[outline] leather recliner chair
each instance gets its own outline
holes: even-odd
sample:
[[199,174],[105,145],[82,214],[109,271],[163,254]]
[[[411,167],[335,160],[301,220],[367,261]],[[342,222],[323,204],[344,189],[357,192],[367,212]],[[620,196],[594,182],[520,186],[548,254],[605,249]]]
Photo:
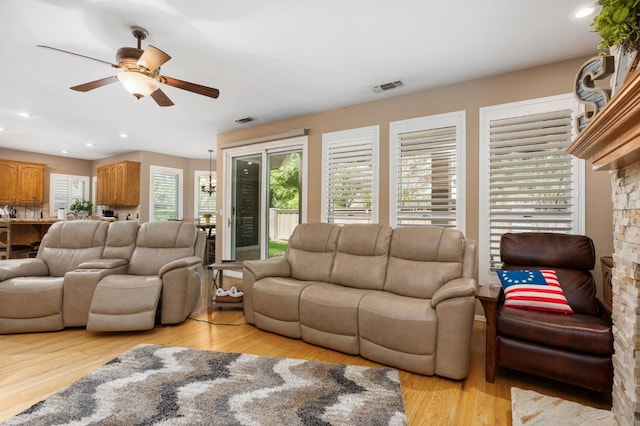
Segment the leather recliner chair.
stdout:
[[554,269],[568,301],[575,314],[564,314],[503,306],[503,291],[501,290],[495,317],[487,316],[487,330],[495,330],[496,336],[495,341],[487,337],[487,381],[494,382],[495,365],[544,377],[602,392],[611,392],[613,376],[612,358],[613,350],[613,338],[610,314],[596,297],[596,287],[591,271],[595,263],[595,250],[592,240],[585,236],[550,233],[506,233],[501,237],[500,254],[504,269],[518,270],[527,269]]

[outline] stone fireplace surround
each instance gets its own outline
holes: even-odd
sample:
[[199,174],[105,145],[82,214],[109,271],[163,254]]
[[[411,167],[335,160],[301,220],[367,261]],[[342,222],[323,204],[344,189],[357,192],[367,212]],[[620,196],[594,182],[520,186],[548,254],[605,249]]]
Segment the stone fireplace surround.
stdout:
[[570,146],[566,152],[590,162],[595,170],[609,170],[612,185],[614,244],[614,266],[612,276],[613,298],[612,316],[615,352],[613,356],[614,380],[612,393],[613,413],[619,425],[640,425],[640,72],[635,72],[601,112],[596,115]]

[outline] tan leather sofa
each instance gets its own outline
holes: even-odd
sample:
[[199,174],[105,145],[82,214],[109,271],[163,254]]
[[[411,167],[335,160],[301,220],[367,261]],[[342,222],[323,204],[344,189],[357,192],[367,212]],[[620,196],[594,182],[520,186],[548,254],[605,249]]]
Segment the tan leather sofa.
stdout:
[[175,222],[153,222],[141,224],[131,221],[107,223],[102,221],[80,220],[58,222],[52,225],[43,239],[37,257],[32,259],[13,259],[0,261],[0,334],[60,330],[64,328],[85,326],[89,329],[105,331],[139,330],[153,328],[159,311],[159,323],[172,324],[184,321],[199,300],[203,272],[202,263],[206,236],[191,223]]
[[244,262],[243,282],[245,319],[259,328],[350,354],[357,354],[374,361],[424,375],[438,375],[454,379],[465,379],[469,370],[471,336],[475,310],[475,278],[476,247],[474,241],[465,239],[460,231],[434,226],[392,228],[377,224],[358,224],[338,225],[322,223],[300,224],[294,231],[283,258]]

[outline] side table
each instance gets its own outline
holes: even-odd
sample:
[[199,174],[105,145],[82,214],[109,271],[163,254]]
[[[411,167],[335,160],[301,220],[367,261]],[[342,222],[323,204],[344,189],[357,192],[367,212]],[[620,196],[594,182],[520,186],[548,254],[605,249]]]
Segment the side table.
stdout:
[[223,262],[213,263],[208,265],[208,268],[211,272],[211,282],[209,286],[207,286],[207,302],[208,307],[207,310],[208,314],[212,313],[214,306],[217,308],[228,308],[243,309],[243,302],[216,303],[214,298],[215,290],[213,289],[223,288],[223,279],[225,270],[231,270],[242,271],[243,267],[243,262]]
[[496,334],[497,306],[502,287],[499,285],[480,285],[476,293],[476,297],[480,302],[485,313],[486,323],[486,339],[485,378],[487,382],[493,383],[496,371]]

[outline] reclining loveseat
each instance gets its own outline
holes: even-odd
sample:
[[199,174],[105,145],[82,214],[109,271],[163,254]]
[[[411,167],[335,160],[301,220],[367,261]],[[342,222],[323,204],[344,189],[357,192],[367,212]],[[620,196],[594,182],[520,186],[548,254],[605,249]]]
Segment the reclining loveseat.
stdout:
[[163,324],[174,324],[184,321],[199,300],[203,273],[202,264],[206,237],[193,223],[173,222],[152,222],[140,224],[132,221],[108,222],[88,220],[60,221],[52,225],[43,239],[36,258],[0,260],[0,334],[62,330],[66,327],[83,327],[98,331],[143,330],[153,328],[156,322]]
[[346,224],[309,223],[298,225],[292,234],[284,258],[244,261],[243,282],[245,320],[258,328],[350,354],[357,354],[374,361],[424,375],[436,375],[461,380],[468,375],[471,337],[475,310],[475,273],[476,247],[474,241],[465,239],[461,231],[436,226],[391,228],[381,224]]

